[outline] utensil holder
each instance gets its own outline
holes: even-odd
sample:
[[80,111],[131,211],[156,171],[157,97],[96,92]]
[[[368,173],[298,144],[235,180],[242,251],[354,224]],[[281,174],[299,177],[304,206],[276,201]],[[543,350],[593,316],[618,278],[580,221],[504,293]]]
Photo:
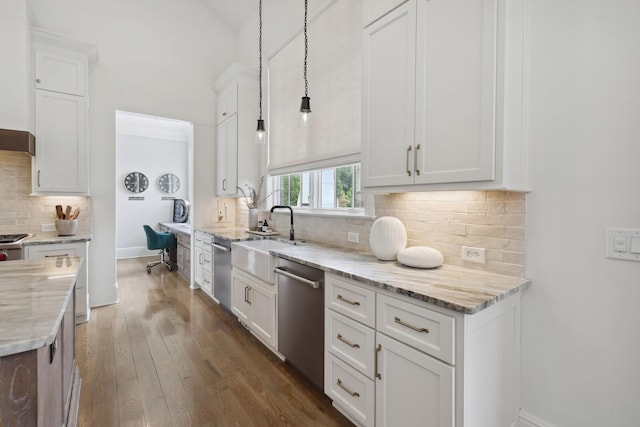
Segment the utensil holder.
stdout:
[[78,225],[78,220],[74,219],[68,220],[59,219],[55,221],[55,226],[59,236],[70,236],[75,235]]

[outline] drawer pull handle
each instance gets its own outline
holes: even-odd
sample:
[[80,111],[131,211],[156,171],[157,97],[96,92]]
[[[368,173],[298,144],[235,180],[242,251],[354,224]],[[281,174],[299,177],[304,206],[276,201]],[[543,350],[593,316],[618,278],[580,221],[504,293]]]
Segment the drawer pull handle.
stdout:
[[429,329],[425,328],[417,327],[415,326],[402,321],[397,315],[394,319],[395,323],[397,323],[401,325],[411,329],[417,332],[424,333],[429,333]]
[[67,253],[63,254],[55,255],[45,255],[45,258],[51,258],[66,257],[70,255]]
[[382,379],[381,375],[378,370],[378,364],[379,354],[381,350],[382,349],[381,344],[378,344],[375,351],[375,378]]
[[410,153],[412,149],[412,146],[408,146],[406,154],[406,171],[409,177],[410,175],[411,177],[411,171],[409,165],[409,159]]
[[352,391],[344,385],[340,379],[337,380],[337,385],[353,397],[358,397],[361,395],[357,392]]
[[338,294],[337,297],[337,299],[345,302],[351,305],[358,306],[360,305],[360,303],[356,301],[352,301],[343,297],[342,295]]
[[341,334],[337,334],[337,336],[336,338],[349,346],[353,348],[360,348],[359,344],[355,343],[352,343],[343,338]]

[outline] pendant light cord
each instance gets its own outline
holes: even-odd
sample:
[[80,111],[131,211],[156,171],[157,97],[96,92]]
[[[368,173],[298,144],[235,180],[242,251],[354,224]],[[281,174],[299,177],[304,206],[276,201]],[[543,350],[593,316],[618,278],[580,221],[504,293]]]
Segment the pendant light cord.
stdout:
[[262,9],[262,0],[259,0],[259,119],[262,119],[262,28],[263,24]]
[[305,45],[304,66],[304,70],[305,92],[305,97],[308,97],[308,86],[307,71],[308,49],[308,44],[307,23],[308,1],[309,0],[305,0],[304,17],[304,41]]

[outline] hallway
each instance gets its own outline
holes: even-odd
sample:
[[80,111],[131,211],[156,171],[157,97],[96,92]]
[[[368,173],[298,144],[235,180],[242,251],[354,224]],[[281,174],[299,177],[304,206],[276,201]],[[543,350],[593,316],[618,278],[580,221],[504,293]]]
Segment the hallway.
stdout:
[[218,306],[199,290],[193,291],[177,274],[156,267],[149,276],[144,268],[150,258],[136,258],[118,261],[119,304],[92,309],[90,323],[77,326],[77,360],[82,380],[79,426],[347,426],[351,424],[331,406],[331,401],[289,366],[281,362],[242,327],[234,316]]

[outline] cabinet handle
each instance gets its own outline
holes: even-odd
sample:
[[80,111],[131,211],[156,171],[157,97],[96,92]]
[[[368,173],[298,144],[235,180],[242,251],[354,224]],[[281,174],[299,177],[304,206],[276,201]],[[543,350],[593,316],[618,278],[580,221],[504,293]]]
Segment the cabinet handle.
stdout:
[[406,171],[409,177],[410,175],[411,177],[411,171],[409,165],[409,159],[410,153],[412,149],[412,146],[408,146],[406,154]]
[[223,178],[222,187],[223,191],[226,191],[226,181],[228,180],[224,179]]
[[252,288],[250,285],[248,288],[247,296],[248,294],[247,302],[250,306],[252,303],[250,298],[251,296],[251,292]]
[[40,187],[40,170],[38,170],[37,173],[37,187]]
[[420,171],[417,166],[418,152],[418,151],[420,148],[420,144],[417,144],[415,153],[414,158],[414,168],[416,176],[418,176],[420,175]]
[[417,327],[413,325],[407,323],[403,321],[398,317],[394,317],[394,322],[411,329],[417,332],[424,333],[429,333],[429,329],[425,328]]
[[55,255],[45,255],[45,258],[51,258],[66,257],[70,255],[67,253],[63,254]]
[[223,112],[222,115],[222,116],[226,116],[227,114],[227,112]]
[[202,265],[204,261],[202,260],[204,260],[203,255],[201,252],[199,255],[199,264],[201,264]]
[[36,83],[40,84],[41,83],[41,79],[36,79]]
[[340,379],[338,379],[336,384],[345,391],[353,397],[358,397],[361,395],[357,392],[352,391],[344,385]]
[[360,348],[359,344],[355,343],[352,343],[343,338],[341,334],[337,334],[337,336],[336,338],[349,346],[353,348]]
[[379,354],[381,350],[382,349],[381,344],[378,344],[375,350],[375,378],[382,379],[381,375],[378,371]]
[[52,343],[50,346],[50,362],[48,363],[52,364],[55,358],[55,355],[57,350],[58,342],[57,337]]
[[341,294],[338,294],[337,297],[337,299],[345,302],[351,305],[358,306],[360,305],[360,303],[356,301],[352,301],[343,297]]
[[248,302],[247,299],[248,286],[245,286],[244,291],[244,302]]

